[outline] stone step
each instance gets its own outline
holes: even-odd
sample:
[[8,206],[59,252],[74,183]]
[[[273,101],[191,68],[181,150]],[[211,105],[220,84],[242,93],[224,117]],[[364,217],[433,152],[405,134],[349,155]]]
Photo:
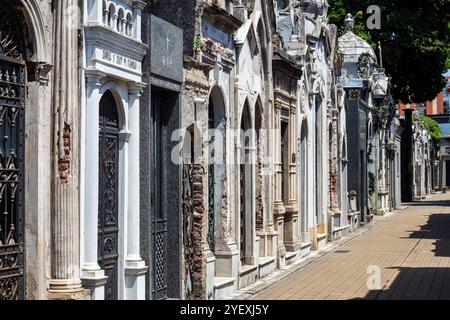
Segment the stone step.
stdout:
[[240,269],[239,289],[246,287],[252,284],[257,281],[259,274],[258,265],[242,265]]
[[263,278],[271,273],[276,270],[277,266],[277,262],[276,257],[260,257],[259,260],[259,278]]
[[312,244],[309,240],[308,242],[301,242],[300,256],[303,257],[304,257],[310,254],[312,250]]
[[229,297],[234,293],[235,289],[235,280],[237,279],[230,277],[214,277],[214,299],[216,300],[221,299],[225,299]]
[[300,254],[300,251],[296,251],[294,252],[286,252],[286,265],[289,265],[293,263],[300,257],[299,252]]
[[327,243],[327,234],[319,234],[321,233],[317,234],[318,249],[320,249],[326,245]]

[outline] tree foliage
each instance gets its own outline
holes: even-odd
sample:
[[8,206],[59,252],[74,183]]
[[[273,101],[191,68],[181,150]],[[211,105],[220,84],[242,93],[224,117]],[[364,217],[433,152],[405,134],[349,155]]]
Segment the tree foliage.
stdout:
[[440,138],[442,134],[441,129],[439,123],[429,117],[428,117],[424,115],[419,115],[418,119],[422,122],[432,138],[435,149],[437,151],[439,150],[440,140]]
[[[354,16],[359,12],[355,20],[355,32],[376,49],[380,41],[383,52],[383,64],[387,74],[391,76],[394,87],[393,92],[395,99],[406,103],[411,102],[421,102],[434,99],[443,88],[445,84],[442,74],[450,67],[450,0],[329,0],[330,7],[329,14],[329,20],[340,28],[342,35],[345,16],[348,12]],[[381,9],[381,30],[368,30],[366,22],[370,15],[365,12],[370,5],[378,5]]]

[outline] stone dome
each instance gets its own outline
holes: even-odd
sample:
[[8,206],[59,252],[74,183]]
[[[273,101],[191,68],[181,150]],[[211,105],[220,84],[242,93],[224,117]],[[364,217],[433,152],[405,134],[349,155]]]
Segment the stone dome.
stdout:
[[[345,24],[347,31],[345,34],[338,39],[338,49],[341,56],[342,65],[341,67],[343,72],[341,77],[346,78],[349,80],[364,79],[368,77],[368,73],[364,71],[364,65],[368,63],[374,66],[377,64],[377,57],[373,48],[364,40],[353,32],[354,28],[354,21],[352,16],[348,14],[345,20]],[[362,60],[366,62],[362,66],[361,64]]]
[[350,13],[348,14],[345,20],[345,24],[347,29],[346,33],[338,39],[339,47],[340,52],[345,55],[355,55],[359,56],[364,53],[368,53],[376,60],[376,55],[374,49],[364,40],[353,32],[354,28],[354,20]]

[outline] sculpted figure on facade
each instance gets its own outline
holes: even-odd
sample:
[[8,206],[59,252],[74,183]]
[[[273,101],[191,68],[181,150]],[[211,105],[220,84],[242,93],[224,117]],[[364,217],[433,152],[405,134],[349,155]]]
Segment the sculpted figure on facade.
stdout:
[[[329,5],[327,0],[304,0],[303,2],[303,6],[305,13],[309,13],[314,15],[314,19],[322,18],[326,18],[327,17]],[[296,1],[299,2],[301,1]]]
[[275,13],[276,11],[277,15],[286,15],[290,14],[291,8],[290,0],[276,0],[274,3]]

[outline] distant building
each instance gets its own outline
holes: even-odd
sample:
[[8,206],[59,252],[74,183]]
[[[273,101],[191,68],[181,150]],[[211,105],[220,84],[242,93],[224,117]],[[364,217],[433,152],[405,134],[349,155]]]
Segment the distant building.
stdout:
[[430,101],[426,101],[425,103],[415,103],[407,104],[399,103],[398,107],[401,117],[403,117],[405,108],[411,108],[416,110],[415,113],[418,114],[429,115],[433,115],[450,114],[450,77],[446,73],[445,78],[447,81],[445,86],[442,91],[438,94],[436,98]]
[[450,114],[434,116],[430,117],[439,123],[441,130],[440,144],[440,148],[437,156],[439,163],[439,176],[435,178],[436,180],[436,185],[442,187],[448,187],[450,183]]
[[450,112],[450,76],[447,76],[446,80],[447,80],[445,88],[443,91],[443,98],[444,112],[445,114],[449,114]]

